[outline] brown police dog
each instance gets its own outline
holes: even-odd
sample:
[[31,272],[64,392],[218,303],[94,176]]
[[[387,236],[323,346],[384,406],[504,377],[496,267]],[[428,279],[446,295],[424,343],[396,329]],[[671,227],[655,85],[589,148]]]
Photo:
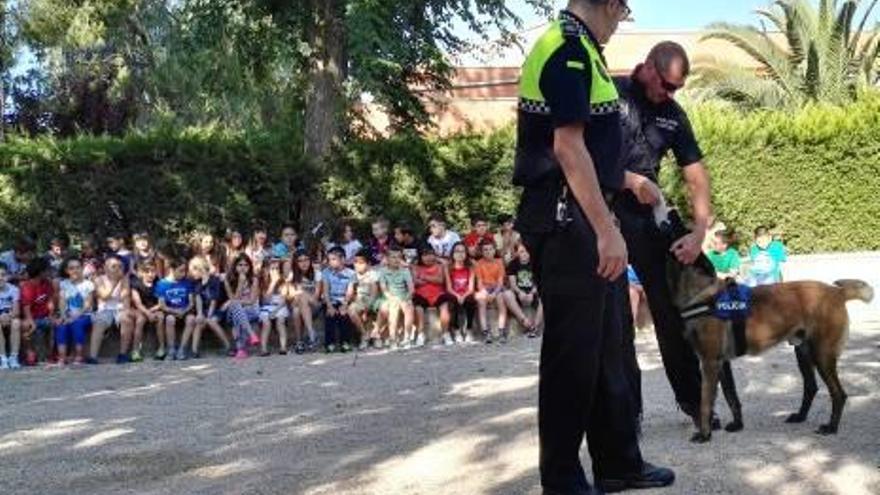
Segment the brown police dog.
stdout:
[[[845,303],[850,300],[872,301],[873,288],[860,280],[840,280],[831,285],[818,282],[793,282],[757,287],[752,292],[750,313],[745,322],[745,349],[748,355],[756,355],[786,340],[794,344],[799,368],[804,380],[803,396],[799,411],[788,416],[787,423],[805,422],[817,390],[814,369],[818,371],[831,396],[832,410],[830,421],[820,426],[816,433],[825,435],[837,433],[847,395],[842,388],[837,371],[837,363],[847,339],[849,318]],[[724,428],[729,431],[737,431],[743,428],[741,407],[736,391],[729,361],[735,357],[731,323],[707,314],[685,320],[686,332],[700,358],[702,366],[702,393],[698,431],[690,440],[702,443],[711,439],[710,419],[720,379],[725,398],[733,415],[733,421]],[[715,271],[704,255],[693,265],[685,266],[670,258],[667,269],[671,292],[678,308],[682,309],[713,300],[729,283],[716,278]]]

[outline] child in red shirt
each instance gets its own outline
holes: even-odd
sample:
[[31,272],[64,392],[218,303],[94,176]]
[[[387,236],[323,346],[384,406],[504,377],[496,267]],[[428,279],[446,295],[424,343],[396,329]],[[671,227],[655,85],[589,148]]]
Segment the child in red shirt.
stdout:
[[464,242],[467,247],[468,253],[472,259],[477,260],[481,258],[481,243],[484,241],[489,241],[494,243],[494,235],[490,232],[488,219],[484,216],[478,214],[471,217],[472,231],[464,237]]
[[35,365],[38,361],[46,359],[50,353],[54,339],[54,327],[59,321],[55,312],[55,289],[51,280],[52,268],[48,261],[44,258],[37,258],[28,263],[27,272],[29,279],[21,283],[22,333],[22,342],[25,353],[25,363],[29,366]]
[[425,245],[419,255],[419,262],[412,268],[415,291],[413,302],[416,307],[416,324],[420,331],[420,338],[424,340],[426,333],[426,312],[428,308],[438,308],[444,344],[451,345],[454,341],[454,337],[449,333],[451,316],[449,308],[449,303],[452,298],[446,291],[446,273],[442,265],[438,262],[434,248]]
[[[476,302],[474,297],[476,289],[474,272],[471,268],[466,247],[462,241],[452,247],[452,261],[448,267],[446,280],[447,292],[451,297],[451,314],[456,320],[455,327],[459,329],[461,342],[465,342],[467,335],[465,330],[471,326],[476,308]],[[464,323],[458,321],[460,310],[465,310],[466,319]]]

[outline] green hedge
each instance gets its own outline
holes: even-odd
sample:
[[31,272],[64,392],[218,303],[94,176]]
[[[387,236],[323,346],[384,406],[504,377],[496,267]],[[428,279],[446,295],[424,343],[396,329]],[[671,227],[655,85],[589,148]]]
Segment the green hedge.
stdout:
[[[59,233],[104,235],[115,230],[148,229],[158,237],[178,240],[195,230],[217,231],[228,226],[247,228],[257,219],[276,224],[296,216],[307,184],[315,177],[296,151],[290,148],[282,137],[267,135],[232,136],[204,129],[129,135],[123,139],[85,136],[68,140],[45,138],[33,140],[14,139],[0,147],[0,244],[8,246],[11,236],[22,233],[35,233],[43,242],[49,236]],[[116,203],[125,219],[119,222],[107,202]]]
[[[752,230],[760,224],[769,224],[783,232],[788,246],[797,253],[880,249],[880,131],[880,97],[873,93],[858,103],[841,108],[816,106],[792,113],[777,111],[744,114],[719,104],[702,104],[689,112],[712,174],[715,206],[718,216],[729,226],[737,230],[740,238],[750,239]],[[682,194],[672,166],[666,166],[664,177],[667,188],[681,204]]]
[[[0,244],[6,245],[16,233],[94,232],[102,235],[111,220],[106,201],[118,202],[131,228],[146,228],[160,236],[179,238],[197,229],[247,228],[256,218],[274,225],[309,215],[311,191],[323,196],[335,211],[312,208],[311,214],[364,220],[378,214],[419,224],[434,210],[447,214],[455,228],[466,229],[469,212],[512,213],[519,196],[510,183],[515,133],[511,127],[487,135],[466,135],[426,141],[415,136],[353,142],[333,160],[329,173],[320,174],[302,159],[296,137],[267,133],[231,135],[208,129],[131,135],[124,138],[86,137],[62,141],[45,138],[34,140],[14,139],[0,147]],[[770,224],[783,231],[793,252],[880,250],[880,207],[880,98],[872,94],[860,102],[844,108],[812,107],[794,114],[775,112],[745,114],[713,102],[689,110],[713,177],[716,209],[719,217],[746,237],[757,224]],[[664,186],[677,203],[684,201],[674,166],[665,167]]]

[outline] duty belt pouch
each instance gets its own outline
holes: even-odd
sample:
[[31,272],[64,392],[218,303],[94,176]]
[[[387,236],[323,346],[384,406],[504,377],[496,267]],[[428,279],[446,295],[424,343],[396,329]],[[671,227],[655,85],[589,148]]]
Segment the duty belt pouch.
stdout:
[[557,231],[563,231],[567,230],[573,220],[570,207],[570,197],[567,185],[563,184],[556,203],[554,222]]

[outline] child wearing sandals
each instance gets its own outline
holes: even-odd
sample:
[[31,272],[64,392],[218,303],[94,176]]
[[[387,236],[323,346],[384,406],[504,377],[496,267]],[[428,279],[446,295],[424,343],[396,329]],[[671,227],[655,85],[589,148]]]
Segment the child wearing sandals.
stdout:
[[195,299],[193,285],[187,277],[187,262],[180,258],[174,258],[169,261],[168,276],[156,283],[155,293],[159,300],[160,309],[164,316],[164,321],[166,341],[172,360],[187,360],[188,355],[183,337],[179,347],[175,346],[177,325],[182,323],[184,327],[183,336],[191,336],[195,323],[195,317],[192,313],[195,307]]
[[[463,343],[467,338],[466,329],[470,327],[473,321],[477,306],[475,298],[476,290],[475,274],[469,263],[467,248],[463,241],[454,245],[452,251],[452,261],[448,267],[446,280],[447,286],[447,292],[451,297],[450,303],[452,315],[456,321],[456,327],[460,332],[460,338]],[[466,322],[458,321],[460,312],[465,312]]]
[[493,340],[491,331],[487,321],[488,305],[495,303],[498,313],[498,325],[499,339],[501,343],[506,343],[508,339],[507,320],[507,307],[503,296],[505,288],[505,275],[506,271],[502,260],[496,258],[496,249],[494,241],[483,240],[480,244],[482,258],[476,263],[475,270],[477,285],[477,292],[475,297],[477,302],[479,319],[484,339],[486,344],[491,344]]
[[[543,319],[543,308],[537,291],[529,253],[525,246],[521,244],[516,248],[516,258],[508,265],[507,272],[510,290],[504,293],[505,301],[510,311],[525,328],[529,338],[537,338],[537,329]],[[522,309],[526,307],[536,308],[535,319],[534,322],[526,316]]]
[[157,360],[164,360],[167,355],[165,340],[164,317],[155,290],[158,270],[155,263],[151,261],[138,261],[136,265],[136,273],[132,275],[130,283],[132,298],[132,307],[134,315],[134,331],[133,348],[130,359],[134,362],[143,361],[142,348],[144,329],[148,324],[153,325],[156,332],[158,347],[153,357]]
[[236,349],[235,359],[243,359],[248,357],[247,345],[260,345],[260,340],[253,328],[252,324],[258,321],[260,316],[259,305],[260,285],[254,271],[254,265],[248,255],[240,255],[235,261],[233,271],[227,275],[224,285],[228,299],[222,308],[227,314],[227,319],[232,323]]
[[446,291],[446,272],[443,266],[439,263],[434,248],[427,246],[420,252],[418,264],[413,267],[413,280],[415,291],[413,302],[416,309],[416,325],[420,333],[418,345],[422,345],[426,338],[427,330],[427,309],[432,308],[437,308],[439,312],[440,324],[442,335],[443,343],[447,345],[454,343],[454,338],[450,331],[450,323],[451,317],[449,305],[452,298]]
[[261,356],[269,356],[268,341],[271,330],[274,325],[279,337],[279,354],[287,355],[287,323],[290,315],[287,303],[287,288],[282,267],[283,261],[277,257],[269,260],[268,269],[264,271],[262,278],[262,304],[260,309],[261,331]]
[[[5,263],[0,262],[0,370],[7,369],[20,369],[19,355],[21,336],[20,303],[20,293],[18,288],[8,282],[9,270]],[[9,354],[6,353],[6,346],[5,333],[8,329],[9,335]]]
[[62,316],[61,324],[57,326],[55,335],[58,354],[58,364],[62,366],[67,363],[67,352],[70,341],[73,341],[75,350],[73,364],[83,364],[85,359],[84,352],[87,332],[91,326],[91,313],[94,308],[94,297],[95,287],[92,282],[84,278],[83,265],[79,258],[67,258],[59,268],[62,278],[59,284],[59,312]]
[[[411,271],[403,266],[403,259],[402,252],[399,247],[393,245],[388,248],[386,255],[386,266],[380,274],[379,279],[380,286],[385,298],[385,305],[388,313],[389,329],[389,335],[392,340],[392,349],[401,346],[406,350],[415,342],[414,311],[412,300],[414,287]],[[404,318],[403,330],[398,330],[398,323],[401,312]]]
[[[200,358],[200,345],[202,333],[207,326],[224,346],[224,353],[228,355],[232,352],[229,340],[221,325],[225,315],[220,309],[223,302],[224,291],[222,282],[219,276],[212,274],[210,265],[200,258],[193,258],[189,263],[189,272],[190,278],[195,284],[195,301],[196,305],[195,320],[192,333],[192,357],[196,359]],[[184,347],[189,340],[189,335],[184,334],[182,343]]]
[[311,257],[303,250],[298,250],[293,258],[295,262],[292,269],[293,299],[292,305],[294,309],[293,318],[294,338],[296,339],[295,352],[301,354],[307,351],[315,351],[317,344],[317,339],[314,327],[314,317],[322,308],[322,283],[321,272],[316,270]]

